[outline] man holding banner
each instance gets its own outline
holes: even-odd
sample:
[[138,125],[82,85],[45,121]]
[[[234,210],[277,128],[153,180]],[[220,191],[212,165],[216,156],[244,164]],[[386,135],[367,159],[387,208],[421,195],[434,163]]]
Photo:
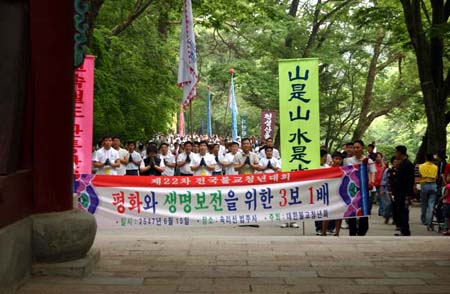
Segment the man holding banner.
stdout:
[[[354,156],[344,159],[344,165],[351,165],[367,163],[368,167],[369,181],[369,191],[373,187],[373,183],[375,178],[375,174],[376,170],[374,162],[363,154],[364,144],[362,140],[358,140],[354,142]],[[369,227],[368,218],[367,216],[358,219],[354,218],[348,220],[349,230],[349,236],[364,236],[367,232]],[[369,205],[368,214],[370,215],[373,200],[369,198]]]

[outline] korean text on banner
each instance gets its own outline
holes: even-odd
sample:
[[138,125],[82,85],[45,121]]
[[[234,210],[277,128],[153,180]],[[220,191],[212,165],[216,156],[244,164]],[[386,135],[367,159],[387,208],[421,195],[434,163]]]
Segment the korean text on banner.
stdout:
[[75,102],[74,125],[74,152],[73,159],[75,166],[74,174],[80,174],[91,173],[91,167],[92,163],[91,159],[92,153],[93,112],[94,78],[94,56],[87,55],[84,60],[83,65],[75,70]]
[[281,144],[281,153],[283,158],[282,171],[288,171],[319,168],[320,164],[320,132],[319,99],[318,59],[314,58],[303,59],[279,60],[279,108]]
[[247,138],[248,136],[248,117],[246,116],[241,116],[241,138]]
[[263,110],[261,113],[261,138],[266,139],[270,137],[273,138],[274,134],[274,129],[276,121],[276,111],[268,110]]
[[199,176],[147,177],[91,175],[80,175],[76,177],[75,188],[78,195],[78,207],[94,214],[99,228],[117,228],[121,227],[134,228],[157,226],[198,225],[207,226],[233,224],[244,224],[287,221],[297,221],[351,218],[368,214],[363,207],[367,202],[367,175],[362,166],[350,166],[339,168],[332,168],[280,173],[245,175],[213,176],[203,177]]

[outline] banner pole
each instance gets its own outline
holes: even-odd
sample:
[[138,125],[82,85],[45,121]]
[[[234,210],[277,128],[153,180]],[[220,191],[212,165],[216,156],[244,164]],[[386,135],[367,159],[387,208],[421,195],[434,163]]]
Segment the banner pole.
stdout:
[[223,134],[225,138],[227,132],[226,131],[226,120],[227,114],[228,104],[228,96],[226,102],[227,100],[227,103],[226,104],[224,117],[223,124]]
[[189,103],[189,107],[190,127],[191,139],[193,142],[193,127],[192,112],[192,100],[190,104]]

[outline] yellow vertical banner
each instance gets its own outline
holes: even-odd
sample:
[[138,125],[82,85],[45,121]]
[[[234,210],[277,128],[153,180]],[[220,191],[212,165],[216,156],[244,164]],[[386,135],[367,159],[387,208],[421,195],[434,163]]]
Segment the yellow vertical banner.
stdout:
[[320,168],[320,132],[319,99],[318,58],[307,58],[301,59],[279,60],[279,100],[280,138],[280,145],[282,161],[282,171],[286,172],[289,171]]

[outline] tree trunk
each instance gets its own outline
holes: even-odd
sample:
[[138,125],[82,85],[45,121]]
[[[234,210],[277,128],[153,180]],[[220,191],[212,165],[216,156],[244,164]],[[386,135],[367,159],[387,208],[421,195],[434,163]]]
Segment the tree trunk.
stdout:
[[381,48],[385,35],[385,33],[382,29],[378,34],[378,36],[374,48],[374,52],[370,64],[368,74],[366,82],[365,90],[361,105],[361,110],[359,118],[358,123],[352,137],[352,141],[358,140],[362,138],[362,136],[370,125],[371,121],[368,121],[368,116],[370,109],[372,101],[373,95],[373,89],[377,72],[377,65],[380,54],[382,49]]
[[443,62],[443,37],[444,31],[440,27],[446,25],[449,15],[450,4],[448,0],[444,5],[444,1],[431,1],[432,9],[432,23],[429,33],[425,34],[422,22],[421,7],[421,1],[417,0],[401,0],[407,28],[415,51],[419,75],[423,96],[427,119],[427,128],[422,144],[417,154],[417,159],[422,160],[425,153],[435,153],[439,151],[445,151],[447,143],[446,132],[447,121],[446,118],[448,90],[449,76],[444,81]]
[[87,21],[89,27],[87,31],[87,47],[91,49],[93,48],[93,38],[94,24],[100,10],[100,9],[104,2],[104,0],[89,0],[89,11]]

